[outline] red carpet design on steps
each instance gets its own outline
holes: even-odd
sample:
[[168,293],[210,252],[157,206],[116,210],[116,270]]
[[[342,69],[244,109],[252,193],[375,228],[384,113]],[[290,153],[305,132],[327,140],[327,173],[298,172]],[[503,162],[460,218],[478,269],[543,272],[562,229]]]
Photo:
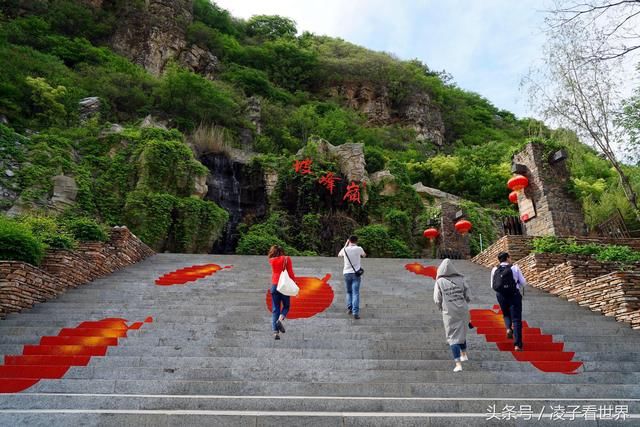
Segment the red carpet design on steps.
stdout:
[[437,271],[437,266],[424,266],[418,263],[414,263],[405,265],[405,269],[418,275],[422,275],[430,277],[435,280]]
[[[196,265],[180,269],[164,275],[157,279],[156,278],[155,284],[161,286],[181,285],[190,282],[206,277],[223,269],[224,268],[216,264],[207,264],[203,265]],[[224,269],[229,269],[233,266],[225,266]]]
[[59,379],[63,377],[71,366],[86,366],[92,356],[105,356],[109,346],[118,346],[118,338],[127,338],[127,331],[140,329],[144,323],[150,323],[154,320],[150,316],[143,322],[136,322],[127,327],[127,319],[115,318],[108,318],[98,321],[89,321],[83,322],[75,328],[64,328],[55,336],[43,336],[38,345],[24,345],[23,355],[5,355],[4,360],[4,365],[0,365],[0,393],[16,393],[27,389],[43,379]]
[[[300,289],[299,294],[295,297],[291,297],[290,310],[287,316],[288,319],[304,318],[308,318],[320,313],[327,309],[333,303],[334,293],[328,282],[332,275],[328,274],[322,280],[315,277],[297,277],[296,282]],[[267,309],[271,312],[272,304],[270,291],[267,289],[266,298]]]
[[483,309],[474,309],[470,310],[472,324],[476,327],[477,333],[485,336],[486,341],[495,343],[499,351],[510,351],[515,359],[522,362],[528,362],[541,371],[548,372],[570,374],[576,374],[576,370],[582,366],[583,362],[571,361],[576,353],[564,351],[564,342],[553,342],[553,336],[542,333],[541,329],[529,327],[527,322],[523,320],[523,339],[524,351],[519,352],[513,351],[513,341],[506,338],[506,332],[501,311],[498,305],[494,305],[493,310]]

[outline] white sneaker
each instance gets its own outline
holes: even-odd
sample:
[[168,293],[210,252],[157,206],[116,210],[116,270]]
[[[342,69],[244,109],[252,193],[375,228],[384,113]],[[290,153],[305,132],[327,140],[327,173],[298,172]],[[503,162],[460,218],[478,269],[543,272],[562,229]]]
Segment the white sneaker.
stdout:
[[468,361],[468,356],[466,355],[461,355],[460,359],[463,363],[464,362]]
[[463,370],[462,366],[458,365],[454,368],[453,372],[461,372]]

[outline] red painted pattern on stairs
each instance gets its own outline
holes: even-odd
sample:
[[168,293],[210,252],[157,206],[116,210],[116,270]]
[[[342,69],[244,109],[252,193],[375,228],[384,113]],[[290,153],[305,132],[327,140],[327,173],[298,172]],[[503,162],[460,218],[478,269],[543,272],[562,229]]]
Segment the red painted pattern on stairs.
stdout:
[[23,355],[5,355],[4,360],[4,365],[0,365],[0,393],[16,393],[27,389],[43,379],[59,379],[63,377],[71,366],[86,366],[92,356],[105,356],[109,346],[118,346],[118,338],[126,338],[128,330],[138,329],[145,323],[150,323],[154,320],[150,316],[143,322],[136,322],[128,327],[126,319],[116,318],[108,318],[98,321],[83,322],[75,328],[62,328],[57,336],[42,336],[38,345],[24,345]]
[[405,265],[405,269],[418,275],[422,275],[433,278],[435,280],[437,272],[437,266],[424,266],[418,263],[413,263]]
[[229,269],[233,266],[228,266],[222,267],[216,264],[207,264],[203,265],[195,265],[177,270],[166,274],[155,280],[155,284],[161,286],[182,285],[211,275],[223,269]]
[[487,342],[495,343],[499,350],[511,352],[515,359],[522,362],[528,362],[541,371],[568,374],[577,374],[576,370],[581,367],[584,363],[572,360],[576,353],[564,351],[564,342],[553,342],[553,335],[543,334],[540,328],[529,327],[527,322],[523,320],[523,351],[514,351],[514,346],[512,340],[507,339],[502,314],[498,305],[494,305],[493,310],[483,309],[470,309],[471,320],[478,334],[484,335]]
[[[334,297],[334,293],[328,282],[332,275],[328,274],[322,279],[314,277],[297,277],[295,281],[300,290],[297,296],[291,297],[290,310],[287,316],[288,319],[309,318],[324,311],[332,304]],[[267,311],[271,312],[272,304],[270,291],[267,289],[266,298]]]

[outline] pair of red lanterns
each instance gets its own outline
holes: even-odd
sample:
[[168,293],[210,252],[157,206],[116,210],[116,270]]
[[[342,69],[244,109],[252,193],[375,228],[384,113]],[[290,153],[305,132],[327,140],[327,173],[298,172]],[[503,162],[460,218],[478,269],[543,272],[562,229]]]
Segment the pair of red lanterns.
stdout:
[[529,185],[529,181],[528,178],[522,175],[516,175],[510,179],[507,183],[507,187],[512,191],[509,195],[509,200],[514,204],[518,203],[518,196],[521,191]]
[[[469,232],[472,228],[472,224],[469,220],[462,219],[457,222],[454,226],[459,233],[463,235]],[[423,234],[425,238],[427,238],[432,242],[440,235],[439,231],[435,228],[430,228],[425,230]]]

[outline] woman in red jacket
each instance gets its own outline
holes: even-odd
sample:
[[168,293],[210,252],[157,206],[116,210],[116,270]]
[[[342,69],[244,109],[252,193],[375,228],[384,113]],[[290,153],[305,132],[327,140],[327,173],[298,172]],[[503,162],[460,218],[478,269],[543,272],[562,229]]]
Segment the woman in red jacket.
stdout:
[[285,268],[291,278],[295,281],[295,277],[292,266],[291,258],[286,255],[284,250],[281,246],[275,245],[270,248],[268,255],[269,260],[272,270],[272,283],[270,291],[272,300],[272,328],[275,340],[280,340],[279,332],[285,333],[283,322],[290,308],[290,296],[284,295],[277,291],[277,286],[281,273]]

